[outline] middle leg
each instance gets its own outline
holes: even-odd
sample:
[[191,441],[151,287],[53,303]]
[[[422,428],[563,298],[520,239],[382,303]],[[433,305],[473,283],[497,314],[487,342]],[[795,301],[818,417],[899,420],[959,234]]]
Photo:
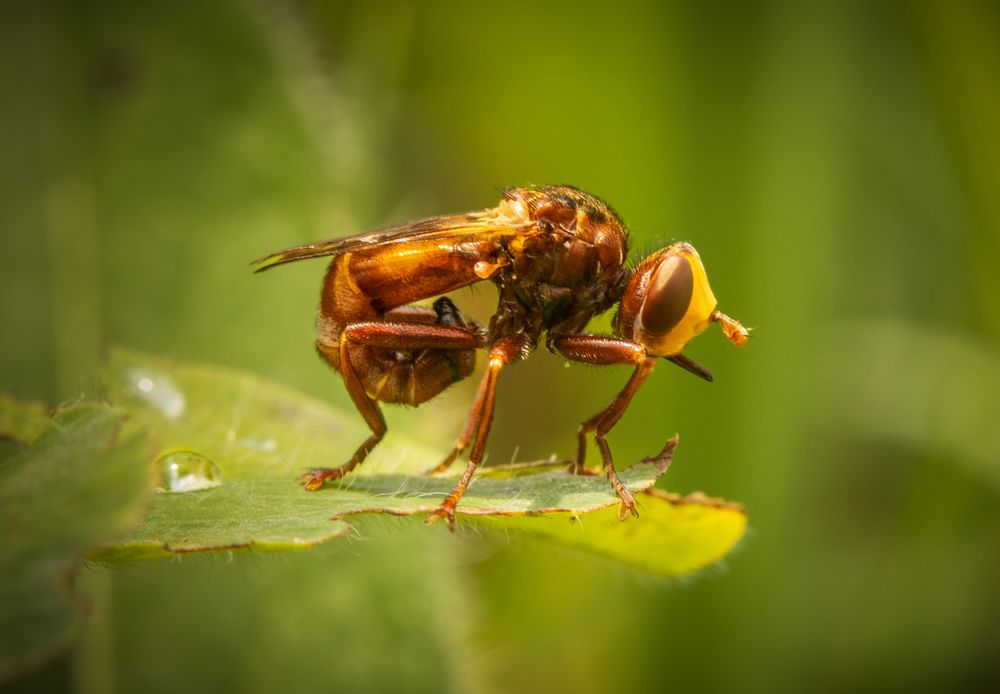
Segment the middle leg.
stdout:
[[450,457],[451,461],[467,443],[470,438],[474,437],[468,465],[458,483],[438,509],[430,514],[426,522],[429,524],[443,518],[452,531],[455,526],[454,512],[457,504],[465,492],[477,468],[482,461],[492,422],[496,386],[500,371],[508,364],[523,357],[532,346],[531,338],[523,334],[516,334],[501,338],[491,347],[486,372],[481,383],[470,417],[462,438]]

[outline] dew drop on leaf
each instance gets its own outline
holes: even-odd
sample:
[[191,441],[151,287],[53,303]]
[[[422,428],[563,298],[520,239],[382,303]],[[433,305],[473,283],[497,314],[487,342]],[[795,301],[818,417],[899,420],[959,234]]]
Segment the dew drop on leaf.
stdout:
[[210,460],[199,453],[192,451],[174,451],[161,456],[157,462],[159,477],[159,489],[164,492],[182,493],[202,490],[220,486],[222,482],[222,475],[218,466]]

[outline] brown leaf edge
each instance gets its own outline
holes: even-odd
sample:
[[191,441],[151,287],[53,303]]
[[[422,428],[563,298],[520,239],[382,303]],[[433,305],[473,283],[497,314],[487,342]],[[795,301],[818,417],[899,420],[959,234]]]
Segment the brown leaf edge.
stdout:
[[352,526],[347,526],[318,540],[297,542],[254,540],[221,544],[213,544],[195,547],[177,547],[168,542],[146,542],[123,545],[112,543],[96,545],[85,554],[84,559],[88,562],[99,565],[114,565],[131,562],[161,559],[183,555],[194,555],[218,552],[237,551],[273,551],[278,552],[304,550],[322,545],[330,541],[350,535],[353,531]]
[[[456,515],[509,517],[536,516],[557,513],[587,513],[618,504],[619,500],[613,497],[605,503],[601,503],[583,511],[555,506],[517,511],[509,511],[471,508],[463,508],[460,502],[455,511]],[[680,437],[676,434],[667,441],[659,453],[642,459],[633,465],[654,464],[654,478],[645,485],[629,490],[635,493],[652,493],[651,485],[669,469]],[[342,520],[347,517],[368,514],[378,514],[396,516],[409,516],[432,512],[438,509],[439,504],[435,503],[404,510],[381,507],[371,507],[349,511],[331,516],[331,520]],[[548,468],[561,461],[539,461],[535,463],[522,463],[515,466],[503,466],[501,470],[508,471],[516,468],[516,474],[525,474],[532,465]],[[587,469],[583,474],[596,476],[603,473]]]

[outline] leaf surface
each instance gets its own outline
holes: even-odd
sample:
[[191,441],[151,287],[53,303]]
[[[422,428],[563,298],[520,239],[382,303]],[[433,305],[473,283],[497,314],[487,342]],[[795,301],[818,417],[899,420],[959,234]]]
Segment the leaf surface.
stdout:
[[78,404],[59,411],[31,448],[0,463],[0,615],[0,681],[39,662],[68,645],[80,624],[81,608],[73,592],[73,576],[84,552],[95,544],[122,536],[138,521],[149,494],[149,448],[144,434],[129,428],[122,434],[125,411],[98,404]]
[[[445,477],[430,477],[420,474],[434,465],[437,454],[394,431],[353,474],[316,492],[306,492],[295,480],[309,467],[339,465],[368,433],[360,416],[339,411],[305,395],[251,375],[217,367],[174,363],[121,349],[113,354],[105,379],[108,396],[154,433],[162,449],[158,465],[162,476],[176,455],[209,461],[221,479],[198,491],[160,492],[146,518],[126,541],[102,547],[92,555],[103,560],[163,556],[173,553],[236,548],[289,549],[317,544],[349,533],[351,518],[359,514],[420,515],[435,510],[454,485],[461,466]],[[687,499],[658,493],[640,495],[642,518],[617,521],[618,501],[604,475],[576,475],[544,464],[479,473],[456,509],[459,522],[522,531],[600,553],[661,573],[678,575],[706,566],[727,553],[742,535],[747,521],[741,507],[695,497]],[[635,494],[649,490],[670,465],[677,440],[670,440],[661,453],[623,469],[619,477]],[[160,486],[171,486],[165,476]]]
[[29,445],[37,439],[48,425],[49,414],[44,404],[37,402],[23,402],[17,400],[9,394],[0,394],[0,437],[6,438],[23,446]]

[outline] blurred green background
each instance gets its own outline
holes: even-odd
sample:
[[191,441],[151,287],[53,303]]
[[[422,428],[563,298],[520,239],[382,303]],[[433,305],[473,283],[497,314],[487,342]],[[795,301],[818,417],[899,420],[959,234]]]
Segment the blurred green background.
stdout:
[[[413,524],[370,521],[350,540],[300,554],[197,557],[111,569],[90,566],[77,580],[92,601],[90,624],[76,650],[17,686],[27,691],[561,691],[990,690],[1000,686],[1000,194],[1000,10],[994,2],[620,3],[605,9],[580,3],[386,3],[255,0],[195,3],[67,2],[4,3],[0,11],[0,306],[0,389],[57,404],[90,392],[102,353],[112,344],[248,369],[349,408],[341,380],[316,358],[311,343],[323,262],[253,276],[247,262],[278,248],[432,214],[492,206],[505,185],[569,182],[606,198],[630,224],[635,252],[679,238],[698,246],[723,310],[757,329],[748,348],[736,352],[715,330],[692,344],[688,353],[716,373],[710,386],[664,363],[609,438],[618,460],[637,460],[680,432],[678,459],[661,486],[683,493],[699,490],[747,504],[752,533],[722,568],[680,585],[523,537],[447,533]],[[489,458],[503,462],[572,452],[576,426],[622,386],[626,370],[573,367],[543,352],[503,374]],[[422,408],[388,412],[389,426],[445,451],[460,429],[476,378]],[[459,306],[488,319],[494,291],[488,286],[456,294]]]

